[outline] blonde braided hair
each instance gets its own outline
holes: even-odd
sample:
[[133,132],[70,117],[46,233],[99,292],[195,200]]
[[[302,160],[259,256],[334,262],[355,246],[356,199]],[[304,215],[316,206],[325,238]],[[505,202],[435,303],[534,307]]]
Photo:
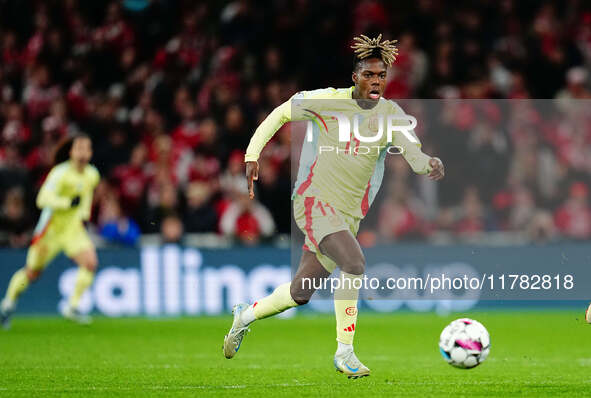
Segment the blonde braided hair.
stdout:
[[371,39],[363,34],[353,39],[354,43],[351,47],[354,51],[358,60],[362,60],[374,56],[377,51],[379,51],[379,57],[387,66],[391,66],[394,61],[395,61],[398,54],[398,49],[395,44],[398,40],[385,40],[381,41],[382,37],[382,33],[376,38]]

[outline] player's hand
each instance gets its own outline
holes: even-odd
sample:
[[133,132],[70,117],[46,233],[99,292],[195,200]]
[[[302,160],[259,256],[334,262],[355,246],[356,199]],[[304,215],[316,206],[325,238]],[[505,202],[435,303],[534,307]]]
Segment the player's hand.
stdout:
[[71,203],[71,207],[77,207],[80,203],[80,195],[78,195],[72,199]]
[[248,182],[248,186],[249,194],[250,199],[254,199],[254,185],[253,181],[258,179],[258,175],[259,167],[258,162],[254,161],[249,161],[247,162],[246,163],[246,177]]
[[428,178],[435,181],[441,180],[444,176],[445,175],[444,166],[442,162],[439,158],[435,157],[432,157],[429,161],[429,166],[431,167],[431,171],[428,175]]

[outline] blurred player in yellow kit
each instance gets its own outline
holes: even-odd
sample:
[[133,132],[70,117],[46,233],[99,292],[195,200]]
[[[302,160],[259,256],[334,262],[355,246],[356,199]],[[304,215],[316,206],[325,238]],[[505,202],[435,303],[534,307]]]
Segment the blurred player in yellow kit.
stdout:
[[[395,102],[382,98],[386,83],[387,69],[396,58],[397,49],[392,41],[381,40],[381,36],[371,39],[363,35],[354,39],[355,60],[352,76],[354,87],[337,89],[331,88],[297,93],[290,100],[276,108],[258,127],[249,144],[245,157],[250,196],[254,198],[253,183],[258,177],[258,158],[265,144],[284,123],[294,120],[313,120],[317,123],[312,125],[313,141],[304,142],[300,158],[298,175],[293,194],[294,220],[306,237],[299,266],[291,282],[278,286],[274,292],[250,305],[245,303],[234,306],[234,322],[224,340],[223,349],[227,359],[235,356],[251,323],[308,302],[314,291],[314,286],[303,282],[327,277],[339,267],[341,284],[334,292],[334,303],[338,347],[333,362],[336,369],[351,378],[369,376],[370,370],[356,357],[353,347],[353,340],[357,325],[359,283],[365,271],[365,258],[356,237],[360,222],[366,215],[382,182],[385,158],[392,146],[400,148],[402,155],[416,174],[427,174],[431,180],[440,180],[444,175],[444,168],[440,159],[422,153],[419,140],[411,129],[398,131],[389,136],[376,134],[380,119],[387,115],[407,116]],[[349,130],[341,131],[336,113],[360,116],[354,128],[364,138],[378,138],[369,145],[378,150],[364,151],[356,150],[361,140],[347,137],[346,143],[341,140],[341,133],[348,134]]]
[[90,217],[93,192],[100,179],[97,169],[88,163],[92,156],[92,143],[87,135],[77,135],[62,144],[57,151],[55,157],[55,165],[49,173],[38,194],[36,204],[42,210],[27,256],[25,265],[12,276],[5,296],[0,305],[0,319],[4,328],[9,328],[11,315],[15,310],[18,298],[32,282],[36,280],[54,257],[62,251],[79,266],[78,274],[73,292],[66,307],[62,309],[62,316],[80,323],[88,323],[92,320],[78,311],[78,306],[81,296],[92,283],[97,265],[97,256],[95,248],[86,231],[84,224]]

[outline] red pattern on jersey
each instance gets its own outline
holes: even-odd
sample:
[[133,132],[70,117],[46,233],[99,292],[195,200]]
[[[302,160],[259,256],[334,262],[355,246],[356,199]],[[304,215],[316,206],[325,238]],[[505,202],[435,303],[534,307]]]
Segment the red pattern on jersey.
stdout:
[[316,164],[317,160],[315,160],[310,169],[309,174],[307,178],[300,186],[297,191],[297,195],[302,195],[311,184],[313,175],[314,175],[313,171]]
[[45,234],[46,233],[51,222],[51,217],[47,222],[45,226],[42,231],[34,236],[33,237],[31,242],[31,246],[35,245]]
[[367,213],[369,209],[369,192],[371,185],[369,181],[363,198],[361,204],[361,208],[362,214],[364,217]]
[[312,224],[312,209],[315,201],[315,197],[306,197],[304,201],[305,211],[304,210],[305,218],[305,230],[308,237],[317,249],[318,248],[318,244],[316,240],[313,235]]

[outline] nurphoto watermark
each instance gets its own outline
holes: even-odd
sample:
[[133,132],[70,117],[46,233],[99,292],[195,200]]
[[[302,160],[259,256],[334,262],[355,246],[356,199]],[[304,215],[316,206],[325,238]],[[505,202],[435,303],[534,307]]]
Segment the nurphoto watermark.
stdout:
[[[328,131],[328,125],[331,121],[336,122],[338,130],[338,145],[318,145],[319,154],[330,152],[339,155],[368,155],[372,153],[379,154],[383,150],[392,155],[404,155],[404,147],[397,145],[381,145],[385,143],[394,143],[394,132],[400,132],[410,143],[421,145],[412,130],[417,126],[417,119],[411,115],[377,114],[367,117],[354,112],[350,117],[345,112],[331,111],[326,111],[319,113],[305,107],[304,114],[308,119],[306,130],[306,140],[309,144],[315,141],[314,132],[314,124],[321,131]],[[375,134],[366,137],[360,133],[360,124],[364,130]]]

